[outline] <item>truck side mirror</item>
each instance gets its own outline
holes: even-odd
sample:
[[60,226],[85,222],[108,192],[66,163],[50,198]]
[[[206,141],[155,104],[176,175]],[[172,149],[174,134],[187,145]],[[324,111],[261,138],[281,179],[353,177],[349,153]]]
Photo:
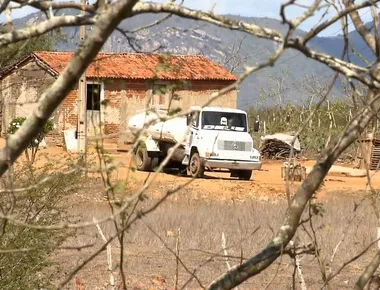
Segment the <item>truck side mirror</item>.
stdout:
[[189,126],[191,122],[192,118],[192,116],[190,112],[187,116],[187,126]]
[[258,122],[257,119],[254,123],[253,130],[253,132],[259,132],[260,126],[259,120]]

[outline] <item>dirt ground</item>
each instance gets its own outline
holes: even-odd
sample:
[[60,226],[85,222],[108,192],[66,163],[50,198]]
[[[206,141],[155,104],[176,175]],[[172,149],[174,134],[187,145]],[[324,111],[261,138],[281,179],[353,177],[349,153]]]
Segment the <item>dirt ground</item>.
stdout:
[[[221,250],[221,233],[226,235],[229,255],[229,263],[233,265],[257,252],[265,246],[281,223],[286,206],[285,185],[281,177],[282,162],[264,161],[262,170],[255,171],[250,181],[241,181],[231,178],[227,172],[206,172],[206,178],[193,180],[190,184],[180,190],[154,212],[135,224],[127,233],[124,244],[124,269],[129,289],[174,289],[176,268],[176,259],[171,251],[175,251],[179,228],[181,229],[180,242],[180,262],[178,268],[178,289],[201,289],[228,269]],[[333,263],[327,264],[334,271],[338,270],[339,266],[367,245],[376,235],[373,222],[374,218],[369,204],[363,204],[360,218],[345,235],[347,220],[354,215],[353,206],[363,195],[367,181],[366,177],[349,177],[344,169],[350,166],[337,164],[325,180],[325,184],[316,195],[326,208],[325,219],[317,222],[320,230],[320,241],[323,245],[325,257],[329,262],[336,246],[344,236],[349,237],[342,245]],[[108,203],[103,199],[103,187],[99,178],[91,178],[73,196],[69,203],[70,213],[78,217],[80,221],[91,221],[94,217],[99,220],[111,213]],[[65,243],[69,246],[76,245],[92,244],[92,247],[77,251],[60,250],[55,253],[54,261],[58,262],[59,280],[63,281],[69,275],[70,271],[90,256],[104,242],[95,226],[79,231],[77,235]],[[274,263],[267,271],[243,284],[239,289],[290,289],[294,268],[293,263],[289,258],[285,257]],[[65,289],[109,289],[110,274],[107,268],[107,256],[104,250],[72,279]],[[142,208],[148,207],[153,204],[168,191],[189,182],[189,178],[178,176],[177,172],[163,172],[158,174],[154,182],[147,192],[148,200],[143,203]],[[128,180],[127,191],[133,192],[142,186],[149,174],[145,172],[132,172],[129,168],[130,160],[124,153],[110,155],[118,168],[113,174],[114,180]],[[370,250],[363,258],[347,266],[332,283],[334,289],[351,289],[360,273],[371,258],[374,252]],[[320,266],[316,259],[310,256],[304,256],[302,262],[304,277],[309,289],[320,289],[322,282]],[[41,150],[37,165],[42,165],[48,160],[62,163],[68,155],[62,148],[49,148]],[[117,266],[120,260],[120,246],[116,241],[111,243],[114,279],[116,285],[120,285],[120,274]],[[110,222],[100,225],[107,238],[115,233],[114,225]],[[380,174],[375,174],[372,178],[372,184],[375,189],[380,188]],[[304,161],[300,163],[308,168],[313,167],[314,161]],[[301,183],[296,181],[291,187],[293,193]],[[307,239],[306,228],[299,236]],[[92,153],[90,159],[97,157]],[[298,281],[297,288],[301,289]]]
[[[281,176],[281,169],[284,165],[284,161],[278,161],[264,160],[261,170],[254,172],[250,181],[240,181],[235,178],[231,178],[229,172],[206,172],[205,178],[192,181],[189,187],[195,189],[202,189],[196,194],[204,197],[208,196],[220,200],[224,200],[233,198],[266,197],[271,198],[284,196],[286,188],[286,184]],[[330,192],[343,191],[348,191],[353,193],[369,189],[368,185],[368,179],[365,170],[352,169],[350,164],[337,164],[333,166],[325,180],[323,187],[318,192],[318,198],[322,198],[326,194]],[[131,164],[130,159],[121,155],[114,155],[114,164],[122,163],[127,164],[118,168],[116,175],[119,180],[127,176],[132,180],[135,185],[141,184],[147,177],[147,173],[138,171],[132,172],[128,168]],[[172,187],[187,182],[190,178],[178,176],[177,172],[168,171],[159,174],[155,181]],[[371,184],[375,189],[380,188],[380,172],[370,172],[371,180]],[[309,172],[316,162],[313,160],[299,162]],[[295,191],[301,183],[299,182],[294,182],[289,184],[291,192]]]
[[[269,197],[280,196],[284,194],[286,186],[284,181],[281,177],[281,167],[283,167],[283,161],[264,160],[261,170],[254,172],[250,181],[241,181],[229,177],[229,172],[206,172],[206,176],[202,179],[194,180],[189,186],[196,188],[201,188],[205,191],[198,193],[202,195],[214,195],[219,199],[224,199],[254,196],[265,196],[269,194]],[[327,192],[346,191],[354,192],[368,189],[368,181],[365,170],[351,169],[352,165],[346,164],[335,164],[331,169],[325,180],[323,187],[318,191],[318,197],[323,197]],[[127,179],[134,187],[138,187],[148,177],[146,172],[131,171],[129,167],[133,166],[127,153],[120,153],[108,155],[113,159],[113,164],[117,165],[117,169],[113,176],[120,181]],[[57,147],[46,148],[40,150],[37,165],[43,164],[48,160],[56,162],[65,162],[64,157],[70,157],[75,159],[77,155],[67,153],[63,148]],[[162,172],[156,177],[155,181],[169,185],[178,184],[182,182],[187,182],[189,178],[181,177],[175,172]],[[380,188],[380,172],[370,172],[371,180],[371,185],[375,188]],[[308,173],[316,162],[313,160],[299,161],[301,165],[306,167]],[[89,160],[98,160],[97,156],[94,150],[90,150],[89,156]],[[290,185],[293,192],[300,184],[300,182],[295,182]],[[4,140],[0,139],[0,147],[4,146]]]

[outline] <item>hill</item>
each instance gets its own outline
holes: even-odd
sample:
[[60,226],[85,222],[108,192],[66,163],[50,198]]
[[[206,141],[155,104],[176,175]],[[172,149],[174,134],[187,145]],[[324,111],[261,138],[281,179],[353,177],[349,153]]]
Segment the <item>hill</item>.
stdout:
[[[265,60],[276,48],[276,44],[266,40],[258,39],[246,34],[222,28],[206,23],[173,16],[164,22],[150,28],[142,29],[135,33],[122,34],[116,30],[103,47],[103,51],[112,52],[165,52],[179,54],[202,54],[231,70],[236,74],[240,74],[243,70],[245,65],[255,65]],[[274,67],[268,68],[250,76],[241,86],[238,96],[238,107],[245,109],[251,106],[271,104],[276,101],[271,98],[259,98],[263,88],[268,92],[271,85],[269,81],[269,76],[280,77],[278,81],[272,82],[272,91],[276,92],[280,88],[283,100],[290,100],[294,103],[307,98],[310,93],[310,88],[306,89],[303,84],[312,74],[321,85],[331,78],[332,71],[324,65],[305,57],[295,50],[288,50],[283,54]],[[343,39],[341,35],[329,37],[317,37],[310,42],[310,46],[317,51],[328,53],[339,58],[343,47]],[[133,31],[163,17],[165,15],[147,14],[133,17],[122,22],[120,28],[125,31]],[[232,18],[272,28],[284,33],[287,29],[280,21],[268,18],[244,17],[233,15],[225,15]],[[63,28],[68,41],[56,44],[56,50],[71,51],[75,49],[79,41],[79,28]],[[351,44],[368,59],[373,58],[368,50],[363,49],[364,44],[359,35],[354,31],[349,36]],[[45,16],[35,13],[14,21],[15,27],[21,27],[41,21]],[[74,14],[73,10],[68,9],[57,12],[59,14]],[[334,89],[333,94],[337,95],[341,94],[338,82]],[[358,63],[363,62],[352,53],[353,62]],[[305,31],[299,30],[295,34],[302,35]],[[288,75],[282,82],[281,79],[284,75]],[[91,34],[91,26],[86,29]]]

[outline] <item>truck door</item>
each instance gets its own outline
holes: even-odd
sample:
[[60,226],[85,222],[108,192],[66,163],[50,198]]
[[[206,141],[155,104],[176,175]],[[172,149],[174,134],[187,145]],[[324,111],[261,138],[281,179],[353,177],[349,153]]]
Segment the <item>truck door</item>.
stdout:
[[185,153],[186,155],[190,155],[190,151],[193,145],[195,145],[197,142],[199,137],[198,136],[199,117],[199,113],[197,112],[193,112],[188,115],[188,126],[190,123],[190,128],[187,134],[186,139]]

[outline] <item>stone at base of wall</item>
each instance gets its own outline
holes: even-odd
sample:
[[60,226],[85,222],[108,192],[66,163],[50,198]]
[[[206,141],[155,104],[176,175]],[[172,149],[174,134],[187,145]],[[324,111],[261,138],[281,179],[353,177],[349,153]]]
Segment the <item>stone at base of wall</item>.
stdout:
[[[44,139],[47,147],[63,147],[65,146],[63,134],[61,135],[63,136],[56,134],[53,134],[46,136]],[[6,134],[4,133],[5,134],[1,134],[1,138],[5,139],[6,138]]]
[[46,140],[47,147],[65,147],[65,145],[63,133],[61,134],[52,134],[45,137],[45,142]]
[[134,143],[135,139],[134,135],[130,133],[126,134],[123,134],[125,135],[117,139],[119,140],[117,141],[119,146],[125,145],[126,144],[130,144]]
[[[61,133],[63,134],[56,133],[47,135],[44,139],[48,148],[51,147],[58,147],[66,149],[64,137],[63,132]],[[124,145],[131,144],[133,144],[135,140],[134,136],[132,134],[128,134],[123,138],[109,138],[105,140],[104,141],[105,144],[109,143],[113,144],[111,143],[117,144],[118,147],[123,147],[124,149]]]

